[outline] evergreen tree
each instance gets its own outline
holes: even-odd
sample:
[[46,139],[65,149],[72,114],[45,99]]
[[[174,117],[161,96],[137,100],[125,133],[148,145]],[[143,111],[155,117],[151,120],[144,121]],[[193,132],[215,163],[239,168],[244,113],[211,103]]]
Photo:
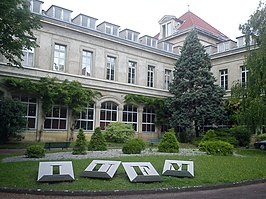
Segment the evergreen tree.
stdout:
[[86,154],[87,144],[86,138],[84,134],[83,129],[79,129],[79,134],[78,132],[77,138],[75,142],[75,145],[74,145],[72,154],[77,155],[82,154],[80,155],[84,155]]
[[[261,2],[260,3],[258,8],[256,11],[244,25],[240,25],[240,29],[246,37],[246,42],[248,51],[245,62],[245,65],[248,71],[248,80],[244,87],[241,83],[237,83],[232,90],[232,98],[238,98],[240,103],[240,111],[236,114],[240,124],[247,125],[252,132],[255,133],[258,131],[262,132],[265,131],[266,119],[266,56],[266,4]],[[250,41],[254,41],[254,45],[249,45],[253,43]]]
[[89,143],[88,148],[89,151],[103,151],[107,150],[107,145],[104,137],[101,131],[100,127],[96,127],[94,132]]
[[224,94],[224,90],[215,84],[215,79],[210,71],[211,67],[211,63],[209,58],[198,38],[196,31],[191,31],[187,37],[181,52],[180,58],[177,60],[173,74],[175,75],[172,83],[170,86],[170,93],[174,95],[166,100],[166,105],[171,113],[170,124],[178,133],[181,142],[187,142],[193,136],[199,136],[199,128],[206,124],[213,124],[224,118],[224,111],[222,98]]

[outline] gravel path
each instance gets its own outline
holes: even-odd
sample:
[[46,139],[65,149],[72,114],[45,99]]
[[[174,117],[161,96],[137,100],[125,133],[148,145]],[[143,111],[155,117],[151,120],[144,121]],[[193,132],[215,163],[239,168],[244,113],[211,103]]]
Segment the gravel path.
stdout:
[[29,161],[33,161],[52,160],[56,160],[77,159],[98,158],[109,158],[113,157],[132,156],[139,156],[160,155],[164,156],[168,155],[189,156],[205,155],[207,153],[203,152],[202,152],[197,149],[184,149],[184,148],[179,150],[179,153],[165,153],[157,152],[156,149],[152,150],[149,149],[144,151],[140,154],[123,154],[123,153],[121,149],[112,149],[105,151],[88,151],[86,155],[73,155],[72,152],[66,152],[50,153],[46,153],[45,157],[43,158],[26,158],[25,155],[8,157],[3,159],[2,162],[8,162]]

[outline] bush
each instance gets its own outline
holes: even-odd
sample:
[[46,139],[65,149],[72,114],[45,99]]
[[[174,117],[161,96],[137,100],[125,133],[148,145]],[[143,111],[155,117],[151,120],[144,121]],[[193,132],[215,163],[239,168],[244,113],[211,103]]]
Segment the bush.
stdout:
[[75,145],[74,145],[72,154],[77,155],[85,155],[86,153],[87,146],[87,142],[84,134],[83,129],[79,129],[79,134],[78,132],[77,138],[75,142]]
[[251,137],[251,133],[248,130],[248,129],[242,126],[237,126],[230,129],[230,131],[232,136],[235,137],[238,142],[238,145],[241,146],[248,146],[250,142]]
[[140,154],[142,150],[146,149],[145,148],[145,144],[146,145],[144,141],[144,140],[137,138],[133,138],[135,139],[131,139],[124,144],[122,148],[123,153],[126,154]]
[[27,148],[25,153],[26,157],[31,158],[41,158],[45,156],[45,149],[41,146],[37,145],[33,145],[28,147]]
[[25,129],[27,122],[27,121],[24,116],[25,116],[26,106],[19,101],[17,101],[7,98],[2,98],[0,101],[0,144],[4,144],[10,140],[10,138],[15,138],[19,140],[23,138],[19,133],[20,133]]
[[171,130],[169,132],[165,132],[158,146],[158,151],[161,152],[171,153],[175,153],[179,152],[179,142],[178,142],[173,129],[169,129]]
[[103,151],[107,150],[107,145],[104,137],[101,131],[100,127],[96,127],[94,132],[89,143],[88,148],[89,151]]
[[233,153],[233,145],[232,145],[229,143],[222,141],[218,140],[220,141],[205,141],[200,143],[199,148],[200,150],[205,152],[210,155],[224,155],[224,156],[228,155],[232,155]]
[[110,123],[106,128],[105,137],[107,141],[119,143],[124,143],[128,140],[133,137],[135,132],[132,125],[130,124],[126,124],[118,122],[112,122],[114,123]]
[[234,137],[230,135],[230,130],[228,129],[217,129],[215,130],[211,129],[206,132],[201,141],[201,142],[208,141],[222,141],[227,142],[233,145],[234,146],[238,146],[238,140]]
[[266,133],[262,134],[256,136],[257,141],[259,141],[266,140]]

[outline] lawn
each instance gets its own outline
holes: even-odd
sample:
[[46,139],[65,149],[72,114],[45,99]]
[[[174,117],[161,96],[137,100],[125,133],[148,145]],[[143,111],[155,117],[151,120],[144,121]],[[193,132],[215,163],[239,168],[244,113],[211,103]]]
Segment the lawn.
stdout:
[[[78,177],[82,172],[93,159],[73,160],[73,164],[75,177],[75,181],[71,182],[51,183],[39,183],[36,181],[38,172],[39,161],[16,162],[8,163],[0,162],[0,187],[14,188],[19,189],[30,189],[53,190],[127,190],[140,189],[163,188],[168,188],[194,186],[229,183],[257,179],[266,178],[266,151],[263,151],[251,149],[239,149],[235,152],[242,156],[190,156],[144,156],[139,157],[135,156],[114,158],[110,158],[107,160],[119,160],[123,162],[151,162],[160,175],[162,172],[163,166],[165,159],[180,160],[193,160],[194,162],[195,178],[181,178],[162,176],[163,181],[159,183],[130,183],[121,164],[113,179],[109,180],[103,180]],[[0,158],[6,157],[6,155],[1,155]]]

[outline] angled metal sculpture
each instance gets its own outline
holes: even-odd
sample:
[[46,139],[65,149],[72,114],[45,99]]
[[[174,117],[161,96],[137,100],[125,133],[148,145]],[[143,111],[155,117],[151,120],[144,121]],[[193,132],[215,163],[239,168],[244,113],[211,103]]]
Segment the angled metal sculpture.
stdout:
[[[150,162],[126,162],[122,164],[131,183],[132,182],[158,182],[162,181],[159,174],[158,173]],[[137,169],[138,171],[135,170]]]
[[[85,177],[95,178],[110,179],[114,176],[121,162],[122,161],[117,161],[99,160],[93,160],[89,165],[82,173],[80,176]],[[99,169],[97,169],[95,168],[99,165],[101,165]]]
[[165,160],[165,162],[162,174],[166,176],[186,177],[190,177],[188,178],[194,177],[194,165],[193,161],[189,161],[173,160]]
[[37,180],[39,182],[54,182],[69,181],[73,181],[75,180],[74,175],[72,163],[72,161],[59,161],[57,162],[40,162],[39,164],[39,168]]

